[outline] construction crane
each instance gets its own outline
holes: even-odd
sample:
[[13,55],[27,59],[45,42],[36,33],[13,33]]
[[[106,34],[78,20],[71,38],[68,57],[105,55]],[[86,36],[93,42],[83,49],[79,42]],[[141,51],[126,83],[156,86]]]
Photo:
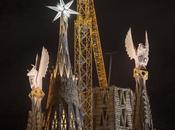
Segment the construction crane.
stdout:
[[101,46],[100,38],[98,28],[96,15],[94,5],[94,1],[92,0],[77,0],[77,12],[81,13],[77,17],[75,22],[74,35],[74,72],[77,76],[78,77],[79,97],[83,110],[84,116],[84,129],[87,130],[92,130],[93,128],[93,99],[92,88],[93,86],[92,77],[93,55],[95,61],[98,78],[100,88],[105,89],[108,87],[106,75],[103,57]]

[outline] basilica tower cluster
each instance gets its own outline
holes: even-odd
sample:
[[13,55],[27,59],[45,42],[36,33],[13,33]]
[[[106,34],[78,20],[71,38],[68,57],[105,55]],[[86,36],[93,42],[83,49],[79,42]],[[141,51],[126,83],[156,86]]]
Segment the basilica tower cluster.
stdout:
[[[136,50],[132,38],[131,28],[126,35],[125,42],[126,51],[131,60],[135,60],[135,67],[133,70],[133,74],[135,81],[135,89],[134,93],[130,88],[121,88],[117,86],[111,86],[108,84],[100,39],[94,3],[94,0],[77,0],[76,3],[77,11],[72,10],[70,8],[74,1],[73,0],[66,3],[62,0],[55,6],[46,6],[57,13],[53,20],[56,23],[59,18],[59,37],[57,57],[54,68],[53,68],[51,73],[48,91],[48,95],[44,94],[42,89],[43,83],[43,79],[47,73],[47,71],[49,64],[49,53],[43,46],[41,58],[36,57],[36,62],[27,74],[28,75],[31,88],[31,92],[29,96],[31,100],[31,109],[29,112],[28,119],[27,130],[153,130],[153,124],[149,100],[147,92],[146,81],[148,78],[148,72],[146,68],[148,62],[149,48],[148,35],[145,31],[145,44],[139,43]],[[74,63],[71,63],[70,57],[68,37],[69,26],[69,18],[72,14],[76,15],[74,30]],[[93,67],[96,67],[98,79],[99,87],[95,87],[93,84]],[[43,112],[42,110],[42,97],[47,96],[47,103]],[[93,65],[93,60],[95,61],[95,65]]]

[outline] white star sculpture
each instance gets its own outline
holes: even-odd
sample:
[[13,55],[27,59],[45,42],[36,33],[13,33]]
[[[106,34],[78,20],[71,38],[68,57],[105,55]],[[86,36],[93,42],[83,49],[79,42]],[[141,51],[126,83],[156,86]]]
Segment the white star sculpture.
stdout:
[[63,17],[66,22],[67,18],[69,18],[71,14],[79,14],[79,13],[73,10],[69,9],[72,4],[74,0],[71,1],[66,4],[65,4],[63,0],[60,0],[60,4],[59,2],[56,6],[45,6],[57,12],[57,14],[53,20],[53,23],[55,21],[62,16],[63,16]]

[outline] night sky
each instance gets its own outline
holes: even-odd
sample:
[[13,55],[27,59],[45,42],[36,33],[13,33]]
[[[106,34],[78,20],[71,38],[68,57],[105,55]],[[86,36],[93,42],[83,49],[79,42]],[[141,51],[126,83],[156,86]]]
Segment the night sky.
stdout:
[[[166,0],[166,2],[162,0],[111,0],[95,0],[96,11],[100,33],[106,68],[108,75],[109,57],[106,53],[110,52],[114,52],[113,57],[111,85],[115,85],[126,88],[134,88],[135,83],[131,73],[134,66],[134,62],[129,60],[124,47],[124,41],[126,33],[130,27],[132,28],[133,38],[136,46],[140,42],[144,42],[144,31],[147,29],[150,46],[150,59],[147,68],[149,72],[149,79],[147,83],[148,92],[150,99],[153,116],[154,127],[158,130],[175,130],[175,84],[175,39],[175,5],[173,2]],[[51,23],[56,13],[46,8],[45,5],[55,5],[59,0],[1,0],[0,3],[0,72],[1,76],[0,95],[0,130],[25,130],[28,113],[30,106],[30,99],[27,97],[30,91],[30,87],[27,76],[27,69],[31,69],[31,64],[35,62],[35,56],[37,52],[40,52],[43,45],[48,49],[50,56],[50,64],[49,69],[55,62],[58,43],[58,28],[59,22]],[[76,16],[71,16],[69,23],[69,43],[71,52],[72,52],[73,38],[73,21]],[[45,80],[45,90],[47,90],[49,76],[49,72]],[[75,2],[72,8],[75,9]],[[46,101],[46,95],[44,99]]]

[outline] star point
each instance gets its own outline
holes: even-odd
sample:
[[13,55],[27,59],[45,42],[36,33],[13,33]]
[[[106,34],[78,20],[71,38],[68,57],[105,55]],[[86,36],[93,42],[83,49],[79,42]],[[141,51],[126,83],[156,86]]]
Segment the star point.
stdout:
[[73,4],[74,0],[71,1],[66,4],[65,4],[63,0],[60,0],[60,4],[59,2],[56,6],[45,6],[48,8],[53,10],[57,12],[56,16],[54,17],[53,22],[60,18],[62,15],[64,19],[65,20],[70,17],[71,14],[79,14],[79,13],[71,9],[69,9],[72,4]]

